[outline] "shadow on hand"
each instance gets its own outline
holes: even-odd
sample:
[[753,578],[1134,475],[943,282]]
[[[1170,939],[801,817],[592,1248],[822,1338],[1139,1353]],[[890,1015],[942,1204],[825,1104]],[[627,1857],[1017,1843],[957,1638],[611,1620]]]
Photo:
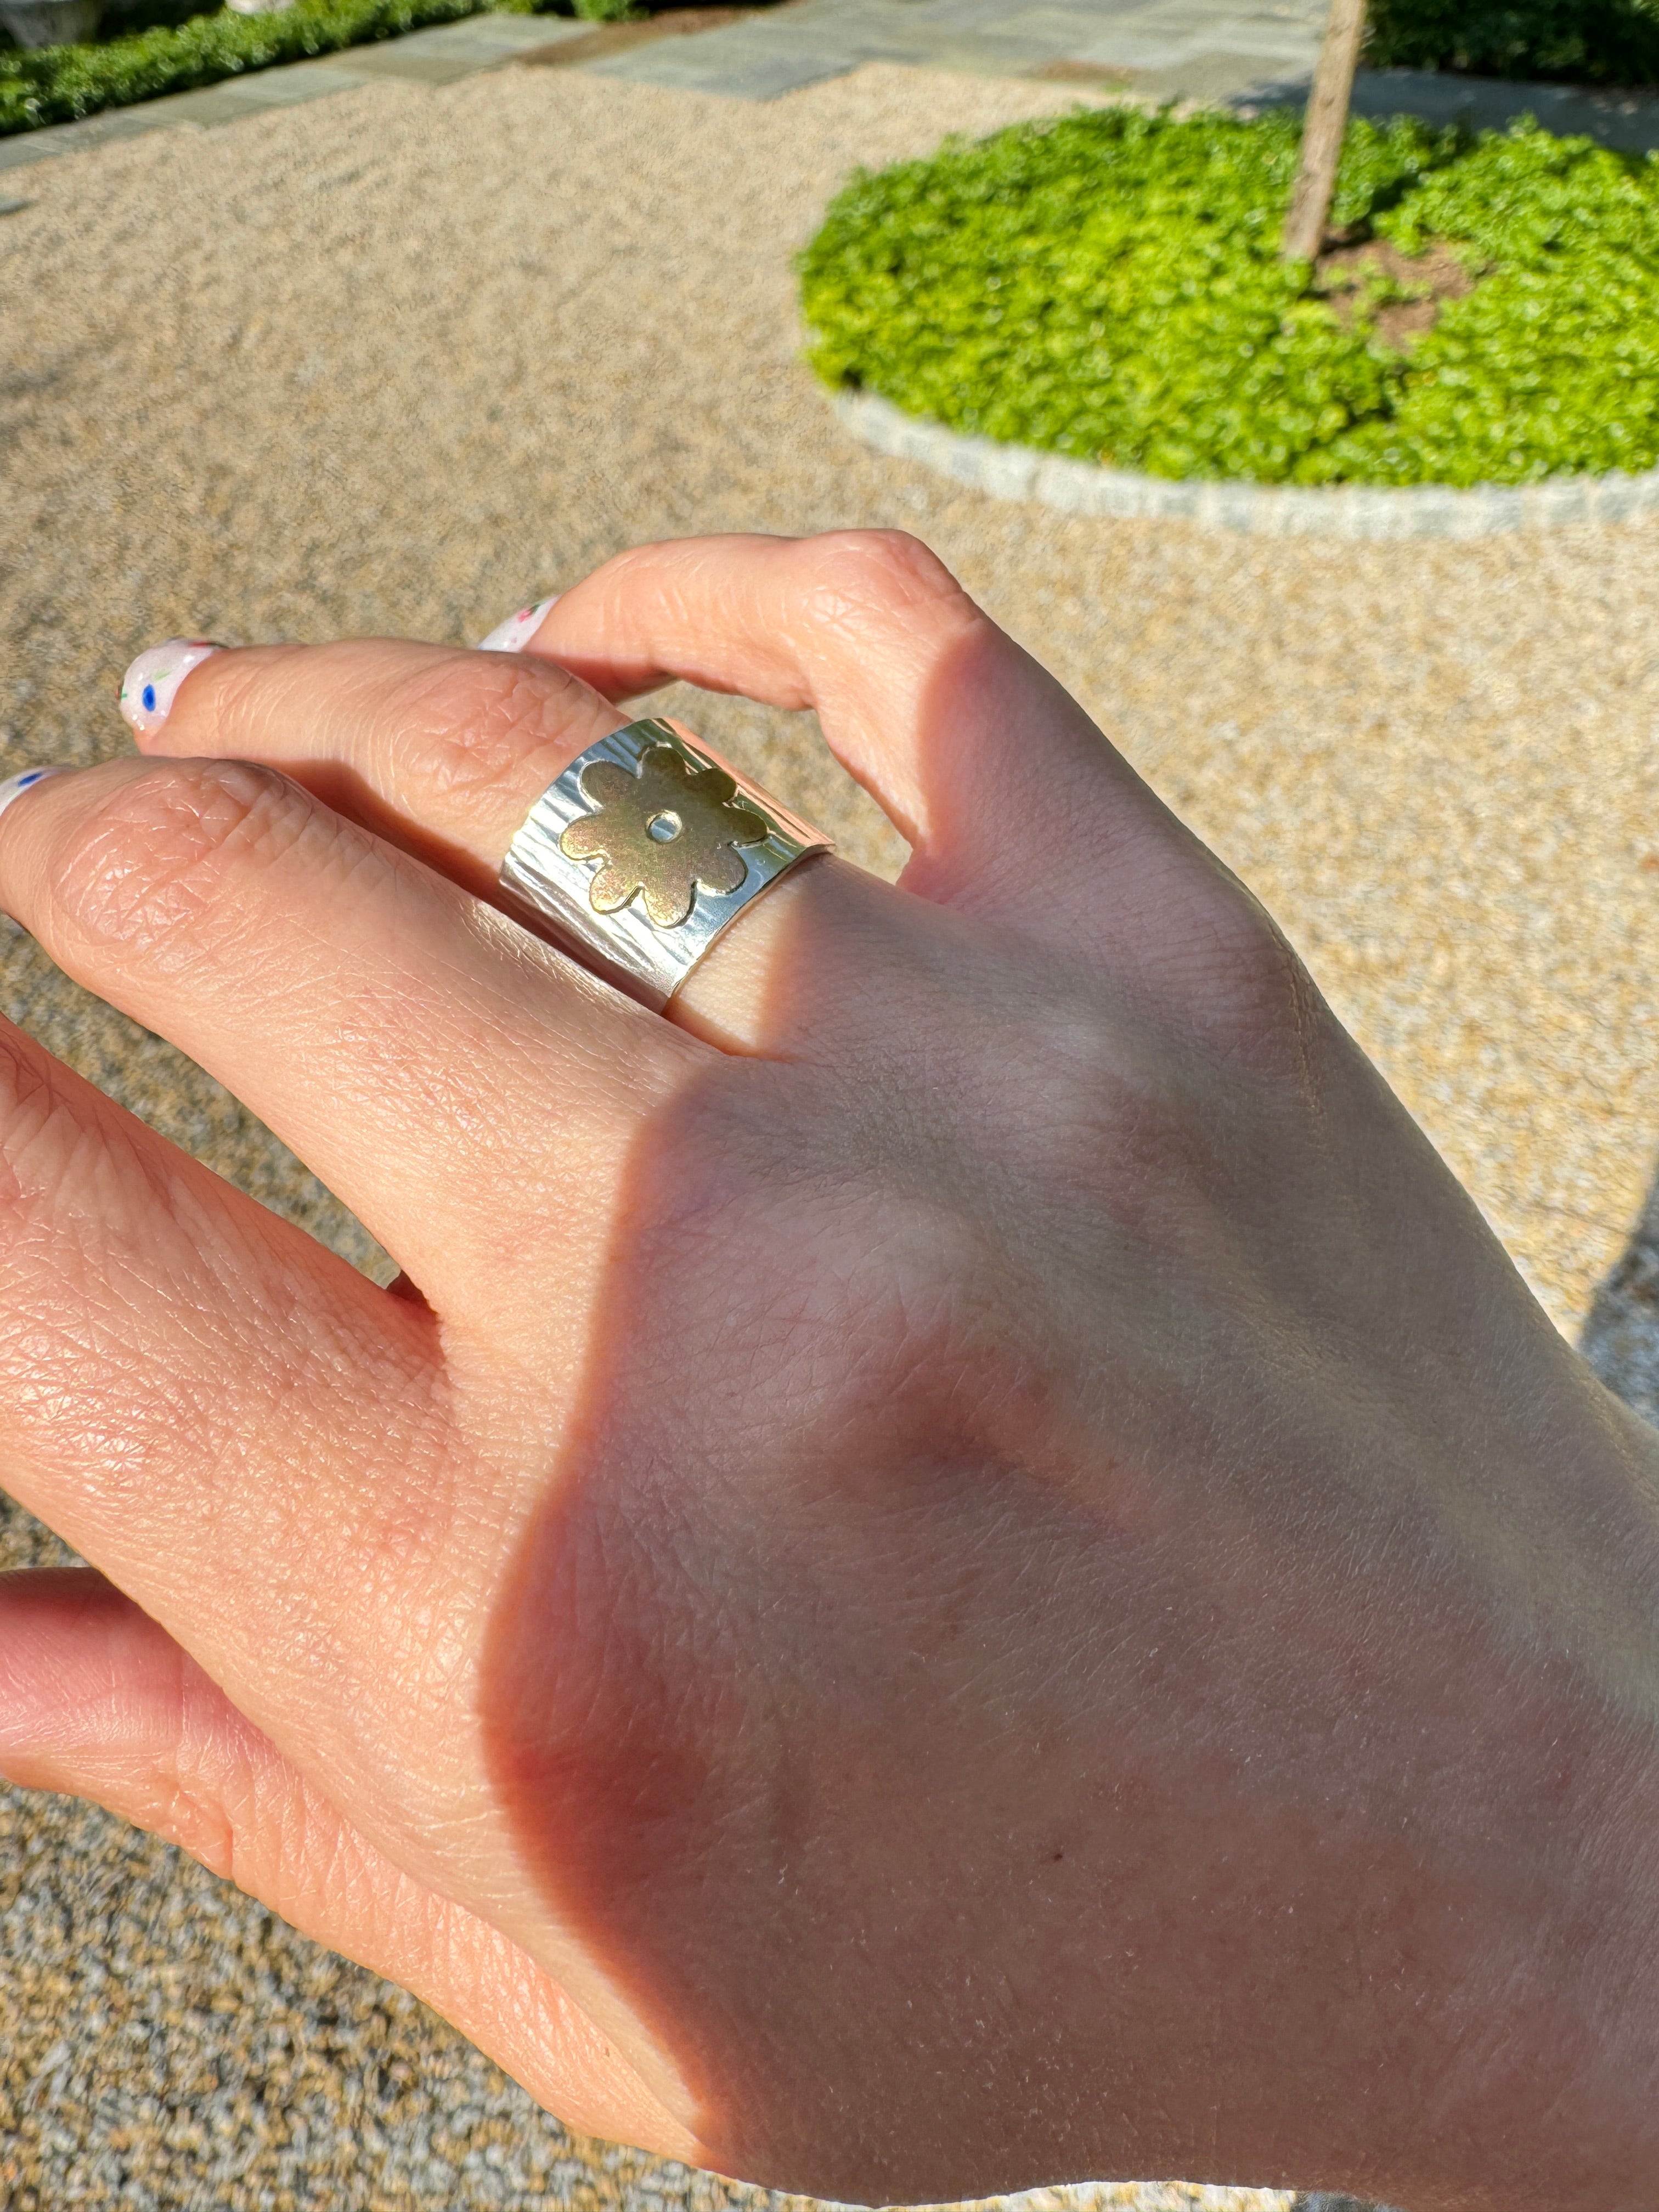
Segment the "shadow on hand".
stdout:
[[[769,988],[761,1057],[705,1064],[637,1138],[616,1209],[606,1291],[559,1462],[504,1586],[484,1664],[483,1720],[492,1777],[542,1893],[681,2070],[712,2162],[733,2173],[831,2197],[932,2199],[1083,2172],[1098,2115],[1081,2112],[1063,2015],[1047,1992],[1080,1967],[1062,1945],[1030,1943],[1025,1905],[1066,1895],[1073,1822],[1099,1760],[1085,1714],[1095,1661],[1078,1625],[1098,1620],[1111,1532],[1075,1498],[1074,1470],[1041,1464],[1030,1407],[1048,1385],[1044,1287],[1029,1285],[1024,1328],[1007,1328],[1009,1258],[989,1225],[963,1255],[972,1210],[941,1182],[941,1146],[878,1054],[840,1069],[790,1058],[812,1006],[859,1006],[872,990],[870,944],[805,935],[786,928]],[[942,690],[933,765],[973,787]],[[1031,1680],[1032,1613],[1054,1624],[1038,1680]],[[950,1243],[956,1297],[928,1307]],[[1054,1771],[1075,1779],[1072,1809],[1055,1824]],[[1011,1514],[1023,1524],[1016,1562],[1000,1534]],[[1081,1898],[1070,1918],[1081,1944],[1091,1917]]]
[[[1510,1841],[1563,1794],[1559,1746],[1613,1791],[1644,1737],[1613,1700],[1587,1728],[1579,1661],[1547,1638],[1526,1665],[1526,1729],[1515,1729],[1516,1660],[1475,1596],[1465,1553],[1553,1589],[1565,1508],[1540,1474],[1534,1546],[1516,1565],[1498,1489],[1462,1480],[1545,1419],[1574,1433],[1583,1377],[1409,1124],[1334,1025],[1319,1035],[1352,1126],[1316,1147],[1215,1048],[1239,1089],[1182,1090],[1182,1056],[1226,994],[1212,955],[1190,957],[1194,916],[1250,934],[1277,988],[1283,942],[1080,718],[970,661],[941,669],[921,712],[924,816],[987,884],[1035,851],[1066,930],[985,924],[898,893],[867,929],[808,933],[809,897],[786,908],[754,1057],[706,1059],[635,1138],[612,1212],[607,1282],[548,1485],[505,1579],[483,1661],[481,1717],[492,1781],[541,1895],[680,2072],[710,2164],[751,2180],[839,2199],[932,2202],[1133,2169],[1281,2186],[1335,2177],[1409,2203],[1441,2152],[1422,2127],[1463,2063],[1453,1991],[1505,1987],[1486,1902],[1502,1863],[1505,1935],[1531,1962],[1559,1850],[1577,1868],[1583,1836],[1548,1825],[1523,1864]],[[1510,1408],[1422,1353],[1443,1340],[1495,1371],[1480,1330],[1511,1346],[1515,1323],[1549,1386]],[[1592,1950],[1601,1893],[1576,1873],[1549,1987]],[[1492,2198],[1540,2152],[1521,2121],[1552,2106],[1524,2065]],[[1425,1759],[1455,1777],[1425,1846],[1413,1793]],[[1115,1010],[1182,992],[1170,1050]],[[946,887],[937,846],[908,879]],[[836,1054],[809,1053],[833,1017]]]
[[[936,1199],[920,1187],[895,1198],[846,1150],[848,1120],[825,1109],[816,1070],[734,1060],[698,1074],[638,1139],[618,1211],[607,1289],[565,1450],[505,1586],[485,1666],[484,1719],[492,1776],[543,1894],[681,2069],[712,2161],[730,2172],[825,2195],[921,2198],[980,2192],[994,2165],[1008,2181],[1078,2169],[1069,2157],[1062,2031],[1045,2056],[1043,1984],[1067,1962],[1027,1951],[1010,1899],[1066,1886],[1067,1834],[1052,1832],[1042,1770],[1077,1748],[1091,1666],[1064,1632],[1098,1605],[1101,1529],[1046,1473],[1023,1463],[1016,1431],[1043,1367],[1036,1343],[992,1339],[993,1304],[918,1314]],[[1004,2073],[1018,2050],[1041,2148],[1012,2138]],[[1030,1684],[1027,1620],[1053,1607],[1052,1682]],[[779,985],[792,993],[849,988],[799,946]],[[987,1705],[1029,1715],[1036,1695],[1051,1729],[986,1730]],[[956,1923],[965,1916],[1006,1935],[975,1966]],[[1026,1528],[1024,1567],[1011,1579],[1000,1527],[1016,1510]]]

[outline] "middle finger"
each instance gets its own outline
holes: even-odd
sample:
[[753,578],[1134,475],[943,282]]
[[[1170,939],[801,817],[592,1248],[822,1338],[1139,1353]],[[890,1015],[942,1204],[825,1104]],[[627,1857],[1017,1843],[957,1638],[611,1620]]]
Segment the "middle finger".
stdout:
[[[626,719],[609,700],[553,661],[502,653],[473,653],[396,640],[363,640],[323,646],[217,649],[193,664],[174,690],[164,719],[140,707],[147,670],[175,660],[177,646],[140,657],[124,687],[124,705],[141,748],[150,753],[252,758],[278,765],[334,807],[431,863],[479,897],[495,899],[501,861],[533,803],[576,757]],[[712,945],[671,1006],[674,1020],[726,1049],[838,1057],[848,1024],[863,1030],[919,925],[918,902],[831,855],[795,869]],[[791,989],[788,976],[804,973],[809,951],[812,989]],[[836,987],[856,963],[856,988]]]

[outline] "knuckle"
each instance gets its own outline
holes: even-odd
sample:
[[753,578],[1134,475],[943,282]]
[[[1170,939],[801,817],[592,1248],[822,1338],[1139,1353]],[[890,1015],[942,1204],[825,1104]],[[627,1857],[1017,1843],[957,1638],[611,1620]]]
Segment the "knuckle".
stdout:
[[9,1228],[15,1216],[40,1203],[43,1180],[38,1165],[44,1158],[55,1172],[63,1154],[77,1151],[84,1139],[83,1121],[69,1094],[74,1082],[68,1072],[21,1033],[7,1026],[0,1029],[0,1216]]
[[240,1826],[251,1783],[248,1727],[210,1688],[193,1662],[180,1651],[175,1653],[164,1738],[155,1763],[156,1826],[164,1835],[221,1879],[234,1880],[240,1853]]
[[345,1824],[319,1800],[263,1731],[242,1715],[185,1654],[179,1652],[153,1770],[150,1805],[145,1821],[216,1875],[294,1917],[294,1908],[307,1897],[327,1893],[338,1877],[351,1875]]
[[[295,686],[301,672],[315,648],[298,644],[274,644],[215,653],[207,665],[205,677],[196,678],[180,694],[165,729],[171,732],[175,716],[191,712],[223,737],[226,755],[258,754],[260,737],[268,725],[272,704],[297,704]],[[204,757],[216,750],[204,747]]]
[[1202,952],[1202,983],[1195,1011],[1211,1044],[1228,1060],[1270,1082],[1287,1079],[1299,1087],[1304,1084],[1316,1046],[1322,1002],[1308,971],[1279,927],[1252,896],[1236,895],[1217,905],[1208,917],[1208,938]]
[[819,612],[843,621],[848,615],[958,615],[977,611],[949,568],[926,544],[908,532],[895,529],[844,530],[805,541],[803,549],[811,565],[810,598]]
[[162,1834],[218,1879],[234,1881],[239,1855],[237,1828],[223,1806],[194,1778],[176,1780],[167,1789],[155,1825]]
[[466,654],[421,670],[407,678],[392,702],[389,726],[400,732],[400,748],[417,742],[435,798],[465,810],[507,793],[521,799],[528,771],[545,768],[550,781],[573,750],[572,738],[591,715],[592,696],[580,680],[555,662],[526,665],[518,655]]
[[305,793],[274,770],[240,761],[177,761],[159,764],[131,779],[64,836],[47,864],[45,889],[52,903],[85,937],[142,955],[165,952],[216,909],[228,910],[222,895],[234,879],[245,879],[248,870],[270,866],[301,838],[320,811]]

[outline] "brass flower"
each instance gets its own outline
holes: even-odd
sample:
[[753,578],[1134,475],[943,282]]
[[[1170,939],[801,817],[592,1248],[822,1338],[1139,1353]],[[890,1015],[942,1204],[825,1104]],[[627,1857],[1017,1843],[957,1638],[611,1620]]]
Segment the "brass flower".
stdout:
[[637,777],[618,763],[596,762],[581,772],[579,790],[597,810],[567,826],[559,841],[563,854],[578,861],[603,860],[589,887],[590,903],[596,913],[616,913],[637,895],[651,923],[660,930],[679,926],[690,917],[697,890],[714,895],[739,889],[748,871],[736,848],[763,843],[771,827],[762,815],[737,799],[734,779],[714,766],[695,766],[669,744],[656,744],[644,752]]

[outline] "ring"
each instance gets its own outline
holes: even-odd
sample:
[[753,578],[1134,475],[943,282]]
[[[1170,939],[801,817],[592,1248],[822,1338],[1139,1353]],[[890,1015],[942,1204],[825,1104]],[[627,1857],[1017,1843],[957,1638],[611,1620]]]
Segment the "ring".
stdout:
[[609,982],[656,1012],[665,1011],[694,967],[738,914],[808,854],[834,850],[831,841],[785,809],[676,722],[649,718],[626,725],[580,754],[538,799],[513,840],[500,869],[501,889],[532,927]]

